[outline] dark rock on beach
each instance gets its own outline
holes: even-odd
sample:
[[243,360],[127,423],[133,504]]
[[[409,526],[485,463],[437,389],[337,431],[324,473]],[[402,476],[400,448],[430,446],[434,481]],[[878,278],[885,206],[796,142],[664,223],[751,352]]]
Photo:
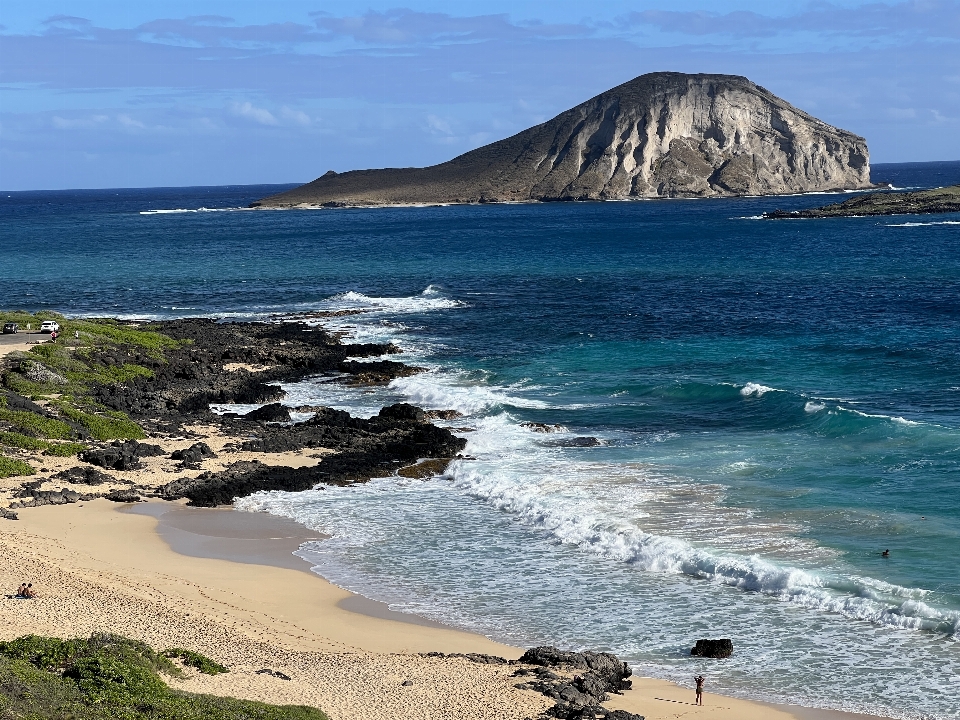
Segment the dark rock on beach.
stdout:
[[91,485],[92,486],[108,483],[120,482],[115,478],[93,467],[76,466],[52,475],[50,479],[54,479],[75,484]]
[[487,654],[479,653],[451,653],[447,654],[433,651],[435,652],[419,653],[423,657],[428,657],[445,659],[446,658],[462,658],[475,663],[482,664],[493,664],[500,665],[509,664],[509,661],[504,658]]
[[57,505],[70,504],[95,498],[97,495],[82,494],[70,489],[48,490],[40,490],[39,487],[43,484],[43,480],[25,483],[15,497],[19,499],[10,506],[14,509],[24,507],[35,507],[47,505]]
[[[558,718],[606,718],[611,717],[631,720],[640,717],[629,713],[618,715],[601,707],[601,703],[608,699],[607,693],[618,693],[631,688],[630,676],[632,672],[628,665],[609,653],[561,651],[554,647],[545,646],[528,649],[516,663],[540,666],[532,671],[516,671],[515,676],[534,674],[537,679],[519,684],[520,688],[535,690],[555,700],[556,704],[546,712],[546,716]],[[552,672],[548,668],[584,671],[571,679],[567,679]]]
[[199,467],[202,461],[209,458],[216,458],[217,456],[207,444],[203,442],[196,442],[188,448],[174,451],[170,455],[170,459],[182,461],[178,467],[182,469]]
[[130,503],[140,502],[141,498],[135,491],[127,489],[123,490],[115,490],[104,496],[107,499],[115,502]]
[[83,461],[100,467],[118,470],[135,470],[141,467],[140,459],[144,457],[161,456],[166,454],[160,446],[146,443],[140,443],[134,440],[115,441],[106,447],[84,451],[79,457]]
[[691,655],[694,656],[720,659],[730,657],[733,653],[734,647],[731,639],[698,639],[694,648],[691,649]]
[[245,420],[249,420],[263,422],[288,422],[291,420],[289,409],[279,403],[271,403],[249,412],[242,415]]
[[304,423],[289,428],[265,429],[265,437],[243,443],[241,449],[265,452],[278,452],[313,447],[337,448],[340,452],[323,457],[316,466],[295,468],[270,466],[257,462],[238,462],[218,473],[204,473],[194,479],[179,479],[161,489],[161,496],[171,499],[186,497],[195,506],[213,506],[233,503],[234,498],[265,490],[302,491],[318,485],[345,485],[391,475],[400,467],[422,458],[451,458],[464,448],[466,441],[453,435],[450,431],[411,418],[423,418],[423,411],[412,406],[400,404],[383,409],[379,415],[369,419],[354,418],[344,412],[329,410]]
[[[528,649],[517,661],[508,661],[501,657],[474,653],[447,653],[435,652],[421,653],[422,657],[439,658],[462,658],[475,663],[520,665],[512,677],[530,679],[515,685],[520,689],[537,691],[557,702],[539,718],[561,718],[565,720],[582,720],[603,718],[607,720],[645,720],[642,716],[619,710],[608,710],[600,705],[608,699],[607,693],[618,693],[631,687],[631,682],[627,679],[632,673],[628,665],[609,653],[561,651],[554,647],[544,646]],[[550,669],[568,673],[572,670],[585,671],[569,678]]]

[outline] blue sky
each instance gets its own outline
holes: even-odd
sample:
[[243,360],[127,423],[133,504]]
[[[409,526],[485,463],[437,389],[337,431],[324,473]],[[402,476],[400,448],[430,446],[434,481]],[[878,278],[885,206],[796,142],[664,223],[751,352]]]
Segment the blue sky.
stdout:
[[0,2],[0,189],[158,186],[309,181],[329,169],[429,165],[512,134],[645,72],[664,70],[742,74],[825,121],[867,137],[873,162],[960,160],[960,0],[804,1],[605,0],[591,3],[562,0],[346,1],[88,0],[13,2]]

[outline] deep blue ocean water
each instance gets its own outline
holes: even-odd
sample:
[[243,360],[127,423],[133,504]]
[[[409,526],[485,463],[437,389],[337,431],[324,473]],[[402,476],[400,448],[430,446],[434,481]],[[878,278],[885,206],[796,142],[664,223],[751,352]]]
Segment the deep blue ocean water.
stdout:
[[[687,682],[702,670],[712,691],[912,718],[960,716],[960,216],[760,221],[761,211],[822,205],[836,196],[281,212],[237,209],[287,186],[0,193],[0,307],[130,317],[205,315],[243,318],[310,310],[361,308],[368,312],[327,323],[360,339],[392,339],[429,371],[371,393],[308,381],[287,387],[290,405],[322,402],[366,415],[397,399],[457,411],[472,460],[455,463],[448,477],[424,482],[386,479],[355,488],[255,496],[240,506],[288,515],[335,535],[333,540],[301,550],[323,576],[368,596],[513,643],[608,648],[629,657],[641,673]],[[960,183],[960,162],[875,166],[872,178],[911,188]],[[692,660],[688,652],[697,637],[733,637],[736,655],[723,663]],[[530,422],[559,427],[538,433]]]

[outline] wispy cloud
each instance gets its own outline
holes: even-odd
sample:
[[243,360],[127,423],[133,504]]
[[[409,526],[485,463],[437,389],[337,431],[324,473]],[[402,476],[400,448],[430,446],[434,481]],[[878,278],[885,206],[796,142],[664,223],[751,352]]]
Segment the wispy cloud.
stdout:
[[277,125],[279,124],[275,116],[269,110],[255,106],[248,101],[241,103],[232,103],[231,110],[234,115],[247,119],[262,125]]
[[647,26],[664,32],[690,36],[767,37],[809,33],[831,36],[886,38],[891,44],[908,36],[913,37],[960,40],[960,4],[955,0],[908,0],[904,2],[886,3],[876,2],[863,4],[857,7],[843,7],[825,2],[817,2],[801,12],[785,16],[746,11],[722,12],[687,11],[651,9],[630,13],[619,18],[614,24],[624,29]]
[[482,15],[465,17],[441,13],[418,12],[410,9],[395,9],[384,12],[369,11],[362,15],[337,17],[325,12],[314,13],[316,25],[333,37],[341,36],[349,37],[358,42],[374,45],[413,45],[455,43],[471,43],[494,39],[581,37],[594,34],[593,28],[584,24],[557,24],[534,22],[515,23],[505,14]]

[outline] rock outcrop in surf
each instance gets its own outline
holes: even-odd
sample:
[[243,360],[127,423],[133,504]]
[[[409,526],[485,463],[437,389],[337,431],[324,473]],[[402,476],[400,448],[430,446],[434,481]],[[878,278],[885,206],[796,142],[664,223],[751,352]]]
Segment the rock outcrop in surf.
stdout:
[[869,152],[864,138],[818,120],[742,76],[658,72],[641,76],[601,94],[537,126],[432,167],[329,172],[313,182],[252,204],[258,207],[296,207],[619,199],[665,197],[699,197],[776,194],[870,188]]

